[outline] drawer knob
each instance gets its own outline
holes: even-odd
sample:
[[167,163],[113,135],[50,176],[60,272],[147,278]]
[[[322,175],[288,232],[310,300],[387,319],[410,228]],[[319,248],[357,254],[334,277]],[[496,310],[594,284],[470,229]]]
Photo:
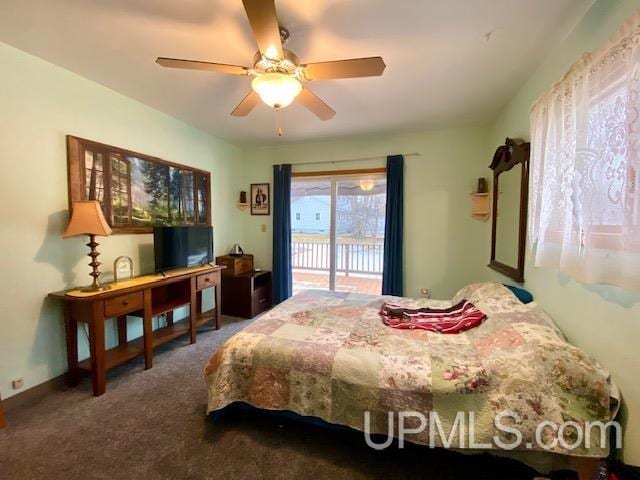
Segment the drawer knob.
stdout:
[[123,300],[122,304],[125,306],[129,304],[129,301],[127,300]]
[[265,298],[261,299],[260,298],[259,303],[265,303],[267,299]]
[[210,279],[209,278],[205,278],[205,282],[208,283],[210,282]]

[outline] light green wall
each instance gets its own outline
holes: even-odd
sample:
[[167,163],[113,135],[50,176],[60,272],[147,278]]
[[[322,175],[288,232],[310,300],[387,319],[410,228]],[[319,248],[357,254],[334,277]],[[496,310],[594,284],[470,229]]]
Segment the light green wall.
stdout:
[[[242,216],[232,205],[241,186],[242,170],[241,151],[236,147],[214,138],[170,117],[63,69],[0,43],[0,160],[2,164],[2,186],[0,190],[2,229],[0,237],[0,285],[2,312],[0,324],[0,393],[4,399],[16,393],[10,386],[11,379],[24,377],[26,389],[63,373],[66,369],[66,361],[61,308],[45,298],[48,293],[73,285],[89,283],[86,238],[76,238],[62,241],[61,236],[68,217],[65,135],[71,134],[205,169],[212,172],[214,240],[217,253],[227,251],[233,243],[242,239]],[[152,235],[116,235],[99,239],[103,269],[110,273],[115,257],[125,254],[134,258],[136,273],[153,270]],[[84,341],[80,351],[86,352]]]
[[[420,288],[430,288],[435,298],[450,298],[459,288],[480,276],[487,259],[487,240],[488,224],[472,219],[469,193],[475,190],[478,176],[488,176],[485,129],[477,128],[461,129],[361,137],[319,142],[248,148],[244,151],[246,189],[249,184],[267,181],[272,183],[272,164],[293,163],[294,171],[319,171],[377,167],[384,166],[386,155],[400,153],[417,153],[421,155],[405,157],[405,295],[418,297]],[[257,266],[271,268],[272,230],[271,217],[250,216],[247,211],[244,218],[245,251],[255,254]],[[302,166],[301,162],[322,162],[379,156],[378,160]],[[261,231],[262,224],[266,224],[266,232]]]
[[[640,296],[614,287],[583,285],[554,270],[535,268],[527,261],[525,276],[526,282],[525,287],[533,293],[537,300],[557,322],[572,343],[590,353],[612,372],[613,377],[622,389],[628,411],[626,431],[624,439],[624,461],[631,464],[640,465],[640,384],[638,380],[640,361],[637,351],[640,334]],[[494,148],[502,142],[506,136],[529,138],[529,108],[535,99],[561,77],[583,52],[598,49],[640,5],[640,0],[598,0],[568,36],[556,46],[491,126],[490,145]],[[486,278],[504,279],[494,272],[487,270]]]

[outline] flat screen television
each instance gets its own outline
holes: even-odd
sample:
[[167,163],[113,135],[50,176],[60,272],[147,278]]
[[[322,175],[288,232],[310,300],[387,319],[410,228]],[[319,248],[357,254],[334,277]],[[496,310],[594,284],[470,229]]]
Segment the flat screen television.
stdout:
[[155,272],[158,273],[173,269],[197,266],[213,262],[213,228],[208,226],[162,226],[153,228],[154,244]]

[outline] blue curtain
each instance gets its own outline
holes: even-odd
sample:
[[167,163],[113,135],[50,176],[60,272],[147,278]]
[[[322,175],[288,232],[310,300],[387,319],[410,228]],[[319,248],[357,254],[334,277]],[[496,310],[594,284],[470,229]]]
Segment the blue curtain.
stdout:
[[291,239],[291,217],[290,213],[291,195],[291,164],[274,165],[273,175],[274,190],[273,229],[273,302],[275,306],[292,296]]
[[382,295],[403,296],[403,221],[404,199],[404,160],[402,155],[387,156],[387,176],[386,209],[383,270]]

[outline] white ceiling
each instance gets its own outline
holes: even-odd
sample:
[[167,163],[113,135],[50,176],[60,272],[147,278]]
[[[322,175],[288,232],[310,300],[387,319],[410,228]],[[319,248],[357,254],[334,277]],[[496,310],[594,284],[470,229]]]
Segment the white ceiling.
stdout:
[[[324,123],[298,104],[282,110],[286,141],[478,123],[492,119],[538,64],[563,24],[588,0],[276,0],[279,22],[292,32],[287,46],[306,62],[381,55],[388,66],[383,77],[312,82],[309,87],[337,111],[336,118]],[[1,0],[0,5],[0,40],[79,74],[220,137],[239,142],[265,143],[275,141],[275,113],[262,103],[247,118],[235,118],[228,115],[250,89],[250,78],[204,72],[164,69],[153,63],[157,55],[251,66],[256,46],[240,0]]]

